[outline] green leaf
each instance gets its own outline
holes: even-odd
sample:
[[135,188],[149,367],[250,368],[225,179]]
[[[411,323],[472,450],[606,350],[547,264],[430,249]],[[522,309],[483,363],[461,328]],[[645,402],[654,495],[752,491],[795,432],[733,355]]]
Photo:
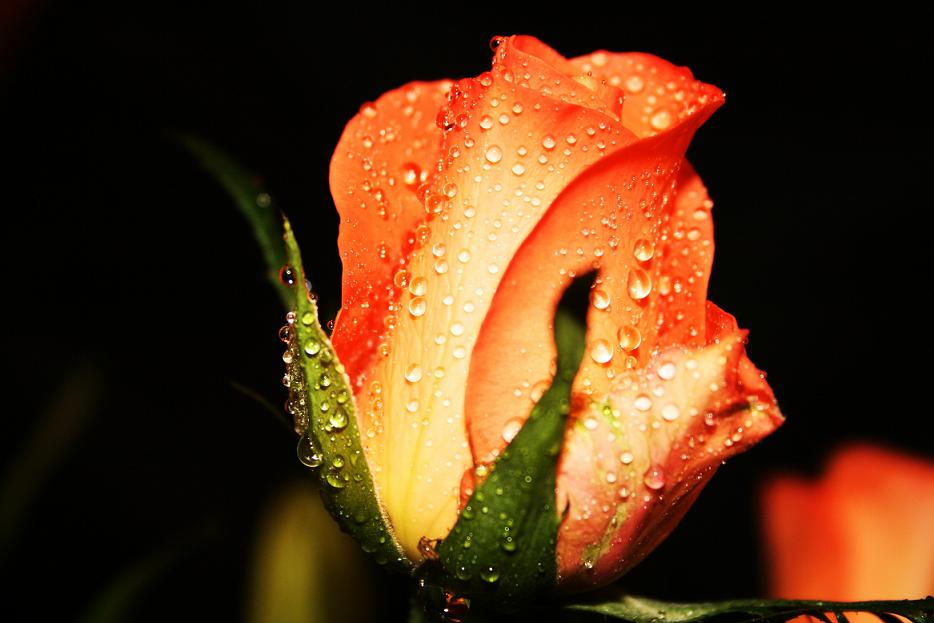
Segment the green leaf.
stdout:
[[326,507],[343,529],[358,540],[365,551],[373,555],[378,563],[399,570],[408,571],[411,567],[390,531],[389,525],[378,504],[372,479],[361,445],[352,388],[344,368],[337,358],[327,334],[320,325],[315,297],[308,289],[306,276],[299,249],[289,222],[284,220],[284,236],[288,266],[294,273],[290,304],[289,345],[285,357],[289,387],[289,408],[295,418],[296,430],[301,436],[298,446],[299,459],[307,466],[316,469],[321,485],[321,492]]
[[176,138],[187,150],[195,156],[201,166],[210,173],[235,201],[238,208],[249,223],[267,266],[267,277],[287,309],[290,304],[291,295],[278,278],[279,269],[287,262],[282,241],[281,217],[269,194],[265,192],[257,177],[251,174],[238,163],[212,144],[190,134],[179,133]]
[[[807,615],[828,621],[826,613],[865,612],[874,614],[884,622],[891,620],[889,615],[900,615],[915,623],[934,623],[934,597],[917,600],[844,602],[826,601],[752,599],[694,603],[672,603],[631,596],[624,596],[617,600],[600,603],[579,603],[566,606],[570,610],[588,612],[634,623],[703,623],[722,620],[737,623],[777,623],[789,620],[801,615]],[[840,623],[846,621],[845,617],[837,617]]]
[[117,623],[130,620],[133,608],[141,597],[159,581],[187,550],[180,546],[156,552],[123,570],[94,598],[81,619],[85,623]]
[[[556,540],[560,520],[555,499],[556,471],[569,410],[571,384],[580,364],[584,343],[584,328],[573,316],[560,309],[554,318],[555,338],[558,352],[557,370],[551,386],[543,395],[520,431],[496,461],[485,480],[478,485],[450,533],[437,547],[438,560],[429,574],[433,581],[470,596],[472,600],[501,609],[512,609],[554,587],[556,579]],[[589,282],[582,292],[565,293],[564,303],[578,295],[585,300]]]

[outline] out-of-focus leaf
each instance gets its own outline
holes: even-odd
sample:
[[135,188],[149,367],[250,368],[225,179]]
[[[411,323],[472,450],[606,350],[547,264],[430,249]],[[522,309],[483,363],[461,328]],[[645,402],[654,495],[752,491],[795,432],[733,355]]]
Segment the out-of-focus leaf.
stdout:
[[256,241],[260,248],[267,266],[267,276],[286,308],[290,305],[291,295],[278,278],[279,269],[285,264],[285,250],[282,241],[283,234],[280,214],[271,197],[264,189],[256,176],[250,174],[246,169],[215,146],[193,135],[181,133],[176,136],[180,143],[195,156],[203,168],[215,178],[234,200],[240,211],[250,224]]
[[95,597],[80,620],[84,623],[118,623],[131,620],[132,608],[140,597],[161,578],[165,573],[181,556],[183,549],[178,547],[157,552],[134,564],[122,572],[104,589]]
[[92,362],[70,370],[61,386],[53,394],[55,398],[45,411],[36,421],[33,431],[10,460],[0,480],[0,560],[6,555],[14,543],[16,535],[42,485],[66,456],[97,406],[103,391],[105,375],[99,365]]
[[369,621],[376,605],[369,589],[362,553],[352,538],[340,533],[338,527],[325,510],[314,490],[306,486],[294,486],[285,490],[269,505],[261,522],[255,544],[248,620],[252,623],[325,623],[333,621]]
[[934,619],[934,598],[915,600],[846,602],[821,601],[753,599],[695,603],[672,603],[626,595],[616,600],[599,603],[578,603],[565,606],[571,610],[582,611],[633,623],[712,623],[716,621],[728,621],[734,623],[781,623],[805,614],[827,621],[827,612],[863,612],[875,614],[885,623],[890,615],[899,615],[915,623],[931,623]]

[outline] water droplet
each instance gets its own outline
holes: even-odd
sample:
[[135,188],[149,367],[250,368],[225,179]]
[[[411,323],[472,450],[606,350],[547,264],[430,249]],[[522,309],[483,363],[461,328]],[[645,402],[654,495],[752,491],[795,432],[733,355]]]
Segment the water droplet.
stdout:
[[292,350],[287,350],[283,353],[282,357],[282,361],[286,364],[291,364],[293,360],[293,355]]
[[347,481],[343,475],[336,469],[329,469],[326,475],[325,480],[330,487],[337,489],[341,489],[345,487],[347,483]]
[[550,381],[545,380],[541,380],[532,385],[529,393],[529,397],[533,403],[537,403],[541,398],[544,393],[550,386]]
[[349,418],[347,412],[343,407],[337,407],[330,416],[328,422],[333,429],[342,430],[349,424]]
[[288,343],[290,338],[290,325],[284,325],[279,329],[278,336],[280,340],[285,343]]
[[459,322],[456,322],[451,325],[450,330],[451,334],[456,337],[464,334],[465,328],[463,324]]
[[607,483],[612,484],[616,482],[617,480],[617,474],[614,472],[607,472],[605,478]]
[[517,115],[522,113],[523,111],[523,106],[519,103],[518,102],[513,105],[512,109],[513,113]]
[[505,113],[501,113],[498,118],[499,123],[502,125],[506,125],[508,124],[510,120],[509,116]]
[[307,311],[302,315],[301,320],[302,324],[306,326],[310,326],[314,324],[316,319],[314,313]]
[[663,419],[670,422],[675,420],[679,418],[680,413],[679,408],[674,403],[669,403],[662,407],[661,414]]
[[665,484],[664,472],[660,466],[657,466],[650,469],[645,475],[643,481],[646,487],[653,491],[657,491],[663,488]]
[[661,110],[653,115],[650,120],[650,123],[653,128],[660,131],[667,129],[672,124],[672,118],[670,113],[666,110]]
[[466,355],[466,349],[462,346],[458,346],[453,349],[452,354],[455,359],[463,359]]
[[503,156],[503,152],[501,148],[497,146],[493,145],[488,148],[485,154],[487,161],[493,164],[497,163],[501,160]]
[[619,460],[623,465],[627,465],[631,464],[634,460],[634,456],[630,451],[625,451],[620,454]]
[[626,90],[633,94],[641,92],[644,88],[645,84],[643,78],[638,75],[631,75],[626,79],[624,83]]
[[677,368],[675,364],[671,361],[667,361],[662,363],[659,367],[657,371],[657,375],[664,380],[670,380],[674,378],[677,372]]
[[627,352],[631,352],[640,346],[642,339],[640,331],[634,326],[630,325],[625,325],[618,330],[617,335],[620,348]]
[[598,339],[593,342],[590,353],[590,354],[593,361],[599,364],[605,364],[611,361],[613,357],[613,349],[607,341],[603,339]]
[[462,263],[466,263],[470,260],[471,256],[470,252],[466,249],[462,249],[457,255],[458,261]]
[[604,310],[609,307],[611,300],[610,294],[602,289],[597,288],[591,291],[591,302],[594,308],[600,310]]
[[301,463],[307,467],[311,468],[315,468],[321,465],[323,459],[309,436],[303,434],[297,445],[297,455]]
[[409,313],[414,317],[419,317],[424,315],[427,309],[427,303],[424,297],[413,297],[409,302],[408,307]]
[[410,383],[415,383],[421,380],[423,374],[421,366],[418,364],[412,363],[414,364],[409,365],[405,372],[405,379]]
[[288,325],[293,325],[297,317],[297,315],[295,311],[289,311],[288,313],[287,311],[285,318]]
[[652,402],[650,398],[645,394],[641,394],[636,397],[633,403],[634,406],[637,410],[645,412],[650,410],[652,406]]
[[409,275],[408,271],[401,267],[395,274],[393,278],[393,282],[397,288],[402,288],[406,287],[409,281]]
[[434,269],[436,273],[440,274],[444,274],[448,272],[449,267],[448,262],[442,259],[440,259],[435,262]]
[[557,143],[553,136],[549,134],[544,137],[542,141],[543,147],[547,150],[553,150]]
[[655,249],[654,243],[652,241],[645,239],[638,239],[634,245],[633,254],[636,259],[641,262],[647,262],[653,257]]
[[305,342],[303,349],[307,356],[315,356],[321,351],[321,345],[316,339],[310,339]]
[[423,277],[414,277],[409,281],[408,290],[414,296],[423,296],[427,291],[427,280]]
[[577,140],[577,136],[573,134],[569,134],[566,138],[566,142],[570,145],[572,145],[576,144]]
[[403,166],[402,180],[404,184],[409,187],[414,187],[420,180],[421,170],[419,166],[413,163],[408,163]]
[[652,285],[651,276],[644,270],[640,268],[634,268],[629,272],[627,283],[628,291],[631,297],[637,301],[644,299],[650,294]]
[[501,548],[505,551],[510,553],[515,552],[517,548],[517,544],[515,540],[512,536],[506,536],[501,542]]
[[280,269],[279,276],[280,282],[289,287],[294,286],[297,281],[297,272],[289,265],[285,265]]
[[513,175],[519,176],[523,175],[526,170],[524,166],[520,163],[516,163],[512,168]]
[[619,497],[624,500],[628,498],[630,494],[630,492],[628,488],[624,486],[620,488],[619,493]]
[[485,130],[488,130],[492,128],[494,124],[493,118],[488,115],[481,116],[479,123],[480,127]]
[[494,583],[499,580],[500,576],[498,569],[494,566],[488,566],[481,569],[480,576],[482,580],[488,583]]
[[517,435],[523,424],[522,420],[518,418],[513,418],[508,421],[504,427],[501,434],[504,441],[510,443],[515,437]]
[[420,405],[418,399],[411,399],[406,405],[406,410],[410,413],[414,413],[418,411]]
[[446,246],[442,243],[438,243],[432,246],[432,254],[436,257],[441,257],[445,255],[446,251]]

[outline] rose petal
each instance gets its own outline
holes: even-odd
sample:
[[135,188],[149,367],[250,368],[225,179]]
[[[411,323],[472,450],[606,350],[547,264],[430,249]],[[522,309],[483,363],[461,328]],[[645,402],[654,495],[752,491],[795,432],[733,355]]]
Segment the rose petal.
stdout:
[[[635,136],[602,111],[604,99],[577,82],[572,91],[593,106],[584,107],[530,87],[520,68],[534,66],[534,78],[554,85],[575,82],[547,62],[519,48],[541,51],[544,47],[525,38],[520,47],[507,38],[497,50],[492,72],[453,85],[448,103],[436,117],[445,130],[438,154],[439,163],[425,189],[426,217],[424,243],[413,247],[404,262],[404,285],[379,299],[371,297],[366,310],[343,309],[335,335],[345,331],[352,310],[357,323],[385,329],[378,339],[376,330],[342,337],[345,347],[379,352],[369,367],[355,367],[365,449],[382,502],[407,553],[416,559],[418,539],[444,537],[457,518],[460,479],[474,464],[465,432],[464,409],[468,364],[484,317],[510,260],[558,194],[588,167],[635,140]],[[361,253],[368,236],[376,236],[376,227],[349,247],[341,246],[345,257]]]
[[[683,155],[696,129],[722,102],[719,91],[705,84],[689,90],[699,98],[691,114],[661,133],[621,148],[580,175],[566,188],[516,254],[486,318],[473,355],[466,408],[468,427],[475,460],[487,462],[506,445],[501,432],[512,421],[522,422],[550,377],[550,364],[555,354],[550,325],[558,298],[575,273],[600,268],[592,306],[588,314],[588,349],[577,382],[577,391],[599,396],[605,393],[611,378],[639,363],[644,364],[654,348],[676,343],[694,346],[704,344],[705,291],[713,251],[708,198],[692,169],[683,167]],[[643,241],[648,248],[637,253],[635,246]],[[703,208],[706,219],[696,219],[695,213]],[[622,349],[621,342],[628,348],[641,343],[636,351]]]
[[331,161],[330,185],[341,219],[338,243],[343,264],[342,307],[332,335],[333,344],[352,381],[357,379],[374,353],[377,341],[386,328],[384,324],[385,310],[393,292],[393,277],[406,253],[413,246],[416,227],[425,214],[416,190],[426,181],[437,160],[442,133],[436,124],[437,111],[444,104],[451,81],[439,81],[432,83],[414,82],[385,94],[373,103],[365,104],[345,128]]
[[675,345],[655,355],[646,367],[638,368],[615,378],[606,400],[585,410],[569,428],[558,480],[559,509],[565,504],[568,510],[559,533],[558,549],[560,582],[568,591],[608,584],[636,564],[667,536],[724,459],[744,450],[771,432],[782,420],[770,392],[758,376],[747,379],[743,373],[745,333],[726,323],[727,315],[712,307],[725,331],[714,335],[709,345],[694,350]]

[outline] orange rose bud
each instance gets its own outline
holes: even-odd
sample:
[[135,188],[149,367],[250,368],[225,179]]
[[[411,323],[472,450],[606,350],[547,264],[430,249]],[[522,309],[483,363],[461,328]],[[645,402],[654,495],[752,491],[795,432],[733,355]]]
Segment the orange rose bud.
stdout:
[[[762,505],[765,537],[771,570],[771,593],[777,597],[799,599],[866,600],[875,599],[912,599],[934,594],[934,463],[872,446],[852,446],[836,452],[821,479],[811,482],[787,476],[774,479],[765,489]],[[849,615],[865,621],[877,620],[869,615]]]
[[711,201],[684,154],[695,131],[723,101],[721,90],[695,80],[689,71],[649,55],[600,52],[568,60],[533,37],[498,38],[491,71],[471,79],[409,84],[364,105],[345,130],[331,162],[331,189],[341,217],[339,245],[344,267],[342,309],[331,338],[354,389],[361,440],[379,501],[404,554],[415,563],[426,557],[425,543],[448,536],[472,489],[519,430],[554,373],[553,317],[559,297],[576,274],[599,271],[591,293],[584,360],[573,385],[572,408],[557,476],[556,508],[562,519],[557,546],[559,582],[572,590],[609,583],[639,561],[669,533],[720,463],[770,433],[783,421],[764,377],[745,356],[744,335],[731,317],[705,300],[713,252]]

